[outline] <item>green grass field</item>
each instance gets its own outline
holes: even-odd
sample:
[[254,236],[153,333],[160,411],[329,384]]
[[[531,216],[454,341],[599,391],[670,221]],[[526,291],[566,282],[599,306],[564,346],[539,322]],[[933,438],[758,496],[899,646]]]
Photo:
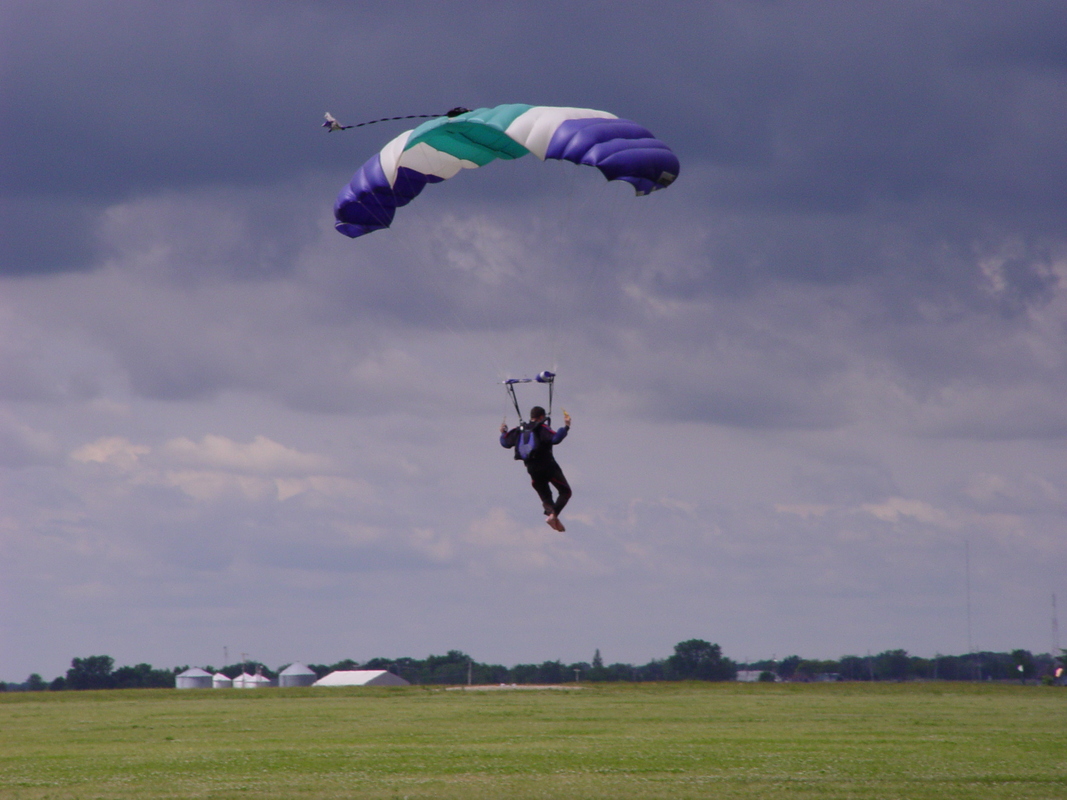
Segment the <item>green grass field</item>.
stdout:
[[1067,692],[1057,688],[970,684],[684,684],[592,685],[580,691],[453,691],[422,687],[395,689],[140,690],[0,694],[0,797],[33,800],[44,798],[773,798],[938,798],[1067,798]]

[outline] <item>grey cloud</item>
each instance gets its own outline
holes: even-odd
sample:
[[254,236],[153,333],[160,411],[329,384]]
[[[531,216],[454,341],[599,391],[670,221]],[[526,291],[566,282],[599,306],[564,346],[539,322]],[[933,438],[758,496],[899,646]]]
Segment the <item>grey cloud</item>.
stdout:
[[[1060,4],[677,3],[654,7],[571,3],[387,7],[346,3],[201,3],[141,8],[22,2],[0,8],[0,105],[14,126],[0,153],[3,240],[0,365],[4,586],[13,588],[3,678],[62,671],[72,656],[104,648],[121,660],[187,663],[243,638],[268,660],[421,652],[460,646],[486,659],[588,658],[592,646],[623,660],[646,660],[695,635],[719,640],[732,658],[792,650],[811,657],[899,646],[930,654],[960,639],[963,537],[973,541],[975,630],[984,646],[1043,648],[1046,634],[1032,610],[1063,577],[1062,480],[1065,288],[1063,94]],[[327,109],[346,121],[516,100],[601,107],[646,123],[681,154],[683,175],[668,191],[636,199],[576,167],[520,159],[430,187],[386,230],[352,242],[331,230],[335,192],[402,123],[328,135],[317,126]],[[545,528],[523,472],[495,442],[495,426],[511,409],[497,380],[552,366],[561,373],[556,398],[577,420],[559,456],[576,491],[564,537]],[[316,476],[166,458],[168,442],[204,443],[215,435],[240,452],[260,436],[331,465]],[[394,604],[353,633],[320,622],[323,601],[358,606],[387,596]]]

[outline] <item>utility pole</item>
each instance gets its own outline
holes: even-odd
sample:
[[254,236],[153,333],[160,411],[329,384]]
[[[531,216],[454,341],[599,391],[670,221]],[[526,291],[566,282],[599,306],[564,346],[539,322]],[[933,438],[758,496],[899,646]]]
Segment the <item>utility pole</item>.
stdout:
[[1052,593],[1051,597],[1052,601],[1052,636],[1053,656],[1058,656],[1060,652],[1059,637],[1057,612],[1056,601],[1056,594]]
[[973,653],[972,634],[971,599],[970,576],[969,539],[965,540],[965,577],[966,599],[967,650],[969,654]]

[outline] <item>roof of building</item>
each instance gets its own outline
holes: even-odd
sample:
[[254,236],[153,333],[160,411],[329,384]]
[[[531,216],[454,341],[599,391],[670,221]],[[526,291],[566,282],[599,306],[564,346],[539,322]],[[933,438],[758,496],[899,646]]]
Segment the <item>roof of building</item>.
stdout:
[[380,685],[399,686],[410,685],[408,681],[385,670],[337,670],[316,681],[313,686],[357,686]]

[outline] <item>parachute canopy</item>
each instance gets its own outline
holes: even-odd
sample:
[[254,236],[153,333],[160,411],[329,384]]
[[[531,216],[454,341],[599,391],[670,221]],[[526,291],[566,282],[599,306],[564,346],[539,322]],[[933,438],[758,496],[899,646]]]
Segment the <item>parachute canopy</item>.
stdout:
[[437,117],[396,137],[362,166],[339,195],[335,204],[336,230],[352,238],[390,226],[397,208],[411,202],[427,184],[443,181],[462,170],[481,167],[496,159],[514,159],[532,153],[542,160],[552,158],[595,167],[609,180],[621,180],[632,184],[639,196],[670,186],[679,173],[679,161],[670,148],[644,127],[601,110],[508,104],[490,108],[483,108],[453,116]]

